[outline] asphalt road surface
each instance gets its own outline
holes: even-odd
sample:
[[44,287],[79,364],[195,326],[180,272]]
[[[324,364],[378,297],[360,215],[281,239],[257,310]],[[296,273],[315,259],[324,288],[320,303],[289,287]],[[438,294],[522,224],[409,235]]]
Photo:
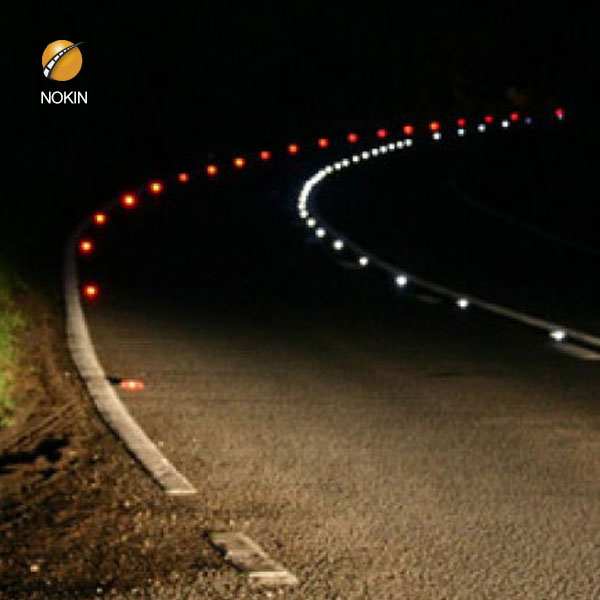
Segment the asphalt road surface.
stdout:
[[[372,269],[357,269],[351,256],[338,257],[292,222],[298,178],[292,173],[287,180],[248,171],[228,180],[172,193],[116,220],[98,242],[98,256],[83,268],[101,284],[102,296],[87,312],[100,359],[111,377],[141,377],[147,386],[143,392],[122,393],[132,414],[199,491],[194,499],[216,527],[246,532],[300,579],[300,586],[283,595],[309,599],[600,598],[600,363],[563,355],[541,332],[401,291]],[[372,200],[406,189],[405,173],[399,153],[385,168],[385,186],[375,186],[379,167],[366,167],[362,186],[352,173],[342,193],[365,213],[361,192],[370,188]],[[243,575],[232,570],[209,584],[201,575],[189,598],[237,598],[248,592]],[[433,265],[443,248],[430,236],[426,251],[422,266]],[[339,210],[338,223],[360,230],[361,219]],[[418,217],[413,218],[410,230],[419,232]],[[329,203],[325,187],[318,201]],[[464,259],[460,271],[470,272]]]

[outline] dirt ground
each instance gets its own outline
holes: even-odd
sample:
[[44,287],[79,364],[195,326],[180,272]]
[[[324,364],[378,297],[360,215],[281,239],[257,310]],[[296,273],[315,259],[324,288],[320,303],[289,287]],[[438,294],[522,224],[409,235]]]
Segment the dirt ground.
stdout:
[[209,544],[202,516],[190,499],[168,497],[150,479],[100,420],[85,392],[65,349],[60,311],[50,307],[35,294],[29,293],[19,302],[29,321],[21,340],[22,354],[17,393],[19,408],[13,425],[0,432],[0,599],[79,598],[119,595],[124,592],[143,597],[163,586],[184,586],[203,572],[221,569],[222,559]]

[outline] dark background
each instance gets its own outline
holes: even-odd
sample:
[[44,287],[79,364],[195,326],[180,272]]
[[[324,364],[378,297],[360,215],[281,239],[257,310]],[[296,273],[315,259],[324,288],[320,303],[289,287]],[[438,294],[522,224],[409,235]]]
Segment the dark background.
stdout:
[[[597,11],[570,8],[531,10],[521,4],[450,9],[445,2],[418,3],[368,2],[357,4],[334,2],[242,2],[221,1],[190,3],[70,3],[38,2],[25,7],[5,6],[2,21],[16,25],[8,30],[10,48],[22,45],[21,30],[36,32],[29,47],[30,73],[26,89],[27,123],[34,126],[17,140],[17,157],[25,182],[22,202],[3,202],[0,224],[3,246],[13,253],[43,255],[32,262],[50,264],[67,231],[82,216],[123,189],[161,174],[200,168],[210,159],[264,146],[276,149],[291,140],[308,140],[317,135],[385,125],[392,128],[409,119],[446,118],[516,107],[540,112],[559,103],[566,106],[574,122],[584,123],[593,110],[593,83]],[[83,42],[83,71],[71,82],[50,82],[43,77],[40,58],[46,44],[59,38]],[[88,90],[88,105],[40,105],[41,90]]]

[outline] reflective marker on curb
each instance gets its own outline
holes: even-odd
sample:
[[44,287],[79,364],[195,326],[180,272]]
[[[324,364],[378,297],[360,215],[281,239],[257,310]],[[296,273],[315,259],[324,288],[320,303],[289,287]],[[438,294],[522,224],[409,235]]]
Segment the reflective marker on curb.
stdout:
[[79,242],[79,251],[83,254],[89,254],[93,251],[94,247],[94,244],[92,240],[88,239],[84,239]]
[[102,226],[106,224],[107,220],[107,216],[105,213],[101,212],[96,212],[93,216],[93,220],[95,225],[100,226]]
[[164,186],[162,182],[158,181],[151,181],[149,185],[149,190],[153,195],[157,195],[161,194],[164,190]]
[[130,209],[134,208],[137,204],[137,199],[135,195],[133,194],[124,194],[121,198],[121,204],[124,208],[129,209]]
[[177,179],[180,183],[188,183],[190,179],[189,173],[185,172],[183,172],[178,174]]
[[99,289],[96,283],[88,283],[83,286],[82,291],[84,296],[90,301],[91,301],[97,298],[99,294]]
[[119,382],[120,388],[131,392],[140,391],[144,390],[145,386],[144,382],[140,379],[136,379],[128,378],[129,379],[124,379]]

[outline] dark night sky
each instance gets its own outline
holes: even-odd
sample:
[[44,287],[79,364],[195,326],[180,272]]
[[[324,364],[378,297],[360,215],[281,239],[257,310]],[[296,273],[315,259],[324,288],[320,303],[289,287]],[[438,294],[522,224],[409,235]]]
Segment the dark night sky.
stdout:
[[[212,152],[241,150],[352,125],[388,123],[404,119],[508,108],[506,93],[511,85],[523,91],[534,108],[552,104],[556,99],[582,107],[588,100],[595,15],[588,11],[524,11],[522,6],[481,5],[480,9],[449,8],[447,2],[430,2],[410,11],[404,3],[379,1],[356,4],[333,2],[237,2],[220,0],[212,3],[70,3],[38,2],[22,8],[4,7],[4,19],[36,25],[35,43],[30,45],[31,73],[28,84],[33,137],[23,136],[18,147],[19,157],[34,181],[44,181],[44,188],[31,194],[70,210],[93,185],[97,197],[119,189],[124,183],[141,181],[149,175],[203,162]],[[39,58],[46,44],[60,38],[83,42],[84,67],[75,80],[62,84],[44,79]],[[40,106],[40,90],[56,89],[88,90],[88,106]],[[18,26],[12,30],[11,48],[21,44]],[[61,219],[60,210],[43,219]]]

